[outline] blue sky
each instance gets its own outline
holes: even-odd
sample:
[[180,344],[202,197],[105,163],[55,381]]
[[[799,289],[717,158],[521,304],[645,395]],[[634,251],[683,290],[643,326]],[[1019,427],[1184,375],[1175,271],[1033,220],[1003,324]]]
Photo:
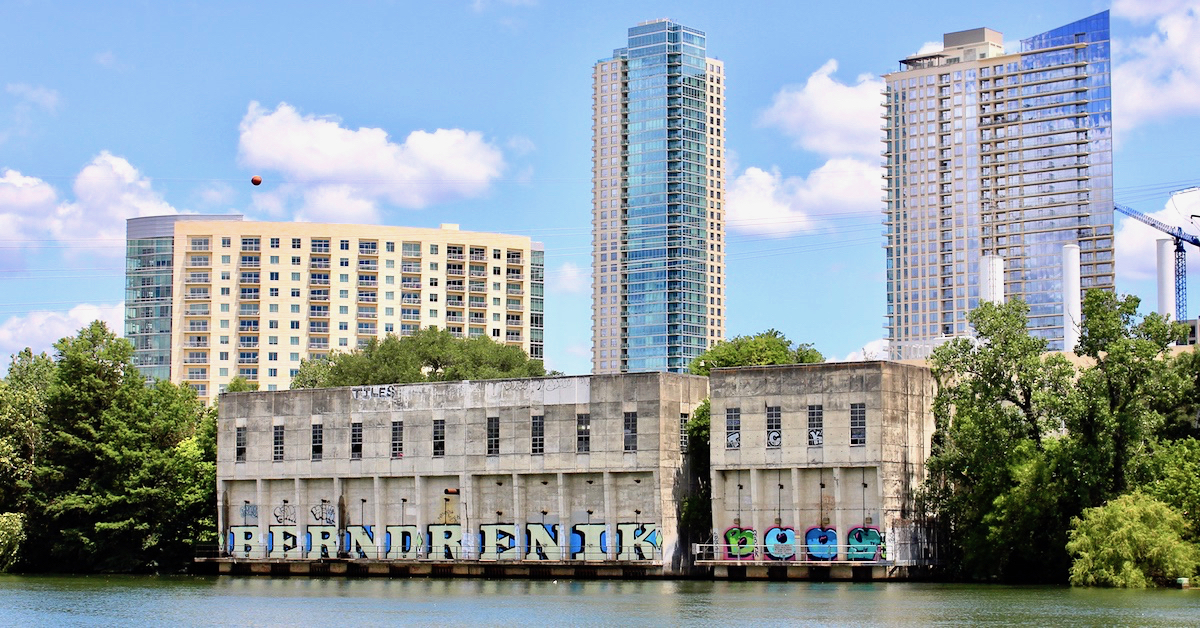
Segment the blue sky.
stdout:
[[[725,61],[728,84],[727,131],[731,155],[728,250],[728,327],[733,335],[775,328],[838,359],[880,346],[885,300],[878,170],[878,77],[945,32],[985,26],[1001,31],[1009,43],[1111,7],[1114,48],[1115,191],[1117,200],[1183,225],[1185,214],[1200,213],[1200,193],[1170,197],[1170,191],[1200,184],[1195,147],[1200,145],[1200,57],[1189,44],[1200,40],[1200,0],[959,3],[950,10],[906,11],[894,3],[574,2],[477,0],[457,2],[272,3],[0,2],[0,172],[0,354],[30,346],[40,351],[97,316],[115,324],[122,320],[124,219],[159,213],[243,213],[252,219],[364,222],[419,226],[456,222],[464,229],[528,234],[546,245],[548,276],[546,349],[548,366],[573,374],[590,370],[590,65],[624,43],[628,26],[667,16],[708,33],[709,54]],[[1124,220],[1118,230],[1118,291],[1139,295],[1153,308],[1153,231]],[[266,180],[259,189],[247,182],[256,173]],[[1196,313],[1200,289],[1193,289],[1191,312]]]

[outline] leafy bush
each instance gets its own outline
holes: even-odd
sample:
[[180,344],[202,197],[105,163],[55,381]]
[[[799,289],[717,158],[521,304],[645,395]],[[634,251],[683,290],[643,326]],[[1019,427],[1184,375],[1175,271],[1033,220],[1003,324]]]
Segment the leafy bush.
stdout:
[[16,563],[19,556],[19,551],[25,539],[24,524],[24,517],[19,513],[0,513],[0,572],[7,571],[9,567]]
[[1182,533],[1189,526],[1181,515],[1165,504],[1147,495],[1135,492],[1118,497],[1101,506],[1085,509],[1082,518],[1073,518],[1067,549],[1075,559],[1069,572],[1072,585],[1141,588],[1156,585],[1168,585],[1177,578],[1193,576],[1200,561],[1200,549],[1183,539]]

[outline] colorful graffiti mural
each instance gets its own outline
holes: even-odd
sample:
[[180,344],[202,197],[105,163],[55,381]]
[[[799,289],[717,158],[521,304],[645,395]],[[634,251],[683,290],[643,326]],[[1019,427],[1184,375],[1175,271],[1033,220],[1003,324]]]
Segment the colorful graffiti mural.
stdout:
[[749,528],[731,527],[725,531],[724,536],[726,547],[726,557],[730,559],[740,560],[754,558],[756,551],[756,535],[754,530]]
[[815,526],[807,530],[804,538],[806,551],[809,560],[819,561],[836,560],[838,555],[838,537],[836,529],[831,527]]
[[777,526],[768,530],[764,538],[764,553],[770,560],[787,561],[794,560],[796,555],[796,534],[794,528]]
[[882,535],[878,528],[861,526],[850,529],[848,536],[847,559],[854,561],[865,561],[884,560],[886,556]]

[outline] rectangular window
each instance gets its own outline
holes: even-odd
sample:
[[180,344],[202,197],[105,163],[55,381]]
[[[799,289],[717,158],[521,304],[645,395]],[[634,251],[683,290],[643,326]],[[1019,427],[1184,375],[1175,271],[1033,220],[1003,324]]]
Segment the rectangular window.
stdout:
[[362,459],[363,447],[363,427],[361,422],[352,422],[351,427],[351,459]]
[[284,457],[284,425],[273,425],[273,461],[283,461]]
[[852,403],[850,409],[850,442],[851,446],[861,446],[866,444],[866,413],[865,404],[861,403]]
[[435,419],[433,422],[432,440],[433,448],[433,457],[444,457],[445,453],[445,419]]
[[766,406],[766,448],[780,448],[782,444],[781,421],[781,406]]
[[500,443],[500,423],[498,417],[487,417],[486,424],[486,455],[493,456],[499,455]]
[[312,424],[311,429],[311,459],[314,461],[320,461],[323,457],[323,424]]
[[740,429],[741,425],[740,414],[740,408],[726,408],[726,438],[725,445],[726,449],[740,449]]
[[535,415],[531,417],[531,454],[540,455],[544,454],[544,415]]
[[246,462],[247,438],[247,428],[243,426],[236,428],[236,462]]
[[577,414],[577,453],[586,453],[590,452],[590,414]]
[[687,453],[688,448],[688,437],[687,426],[689,419],[689,415],[685,413],[680,413],[680,444],[681,452]]
[[823,445],[823,407],[820,405],[809,405],[807,410],[808,414],[808,446],[813,447],[819,447]]
[[395,459],[403,458],[403,421],[392,421],[391,426],[391,457]]
[[629,452],[637,452],[637,412],[625,412],[623,421],[624,445],[624,451]]

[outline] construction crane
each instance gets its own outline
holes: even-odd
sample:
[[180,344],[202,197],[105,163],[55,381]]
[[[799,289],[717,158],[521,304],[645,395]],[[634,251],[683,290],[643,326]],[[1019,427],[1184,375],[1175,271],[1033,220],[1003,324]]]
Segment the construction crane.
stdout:
[[1184,242],[1200,248],[1200,238],[1181,229],[1167,224],[1129,207],[1115,203],[1115,209],[1124,214],[1173,237],[1175,245],[1175,273],[1176,321],[1187,321],[1186,254],[1183,246]]

